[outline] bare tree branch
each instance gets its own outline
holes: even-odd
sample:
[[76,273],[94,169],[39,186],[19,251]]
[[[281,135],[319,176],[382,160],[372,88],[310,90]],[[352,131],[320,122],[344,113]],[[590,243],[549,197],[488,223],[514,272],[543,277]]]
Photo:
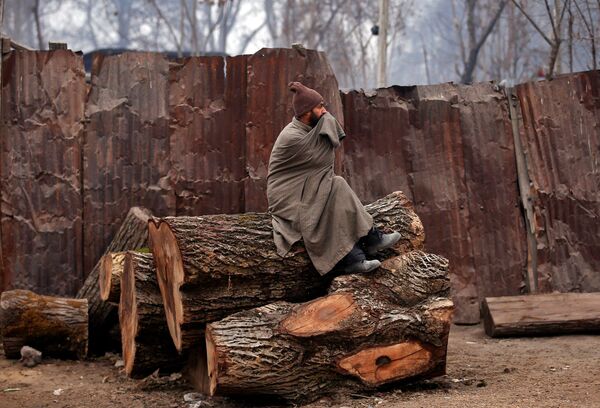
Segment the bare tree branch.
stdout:
[[511,0],[513,3],[527,19],[543,38],[550,46],[553,46],[553,43],[547,36],[544,32],[536,23],[531,17],[516,0]]

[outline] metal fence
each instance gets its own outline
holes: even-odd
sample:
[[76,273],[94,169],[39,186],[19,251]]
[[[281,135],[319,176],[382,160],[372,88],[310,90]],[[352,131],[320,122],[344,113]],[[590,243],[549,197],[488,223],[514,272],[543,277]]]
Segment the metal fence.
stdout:
[[366,203],[399,188],[410,197],[425,225],[428,250],[449,257],[457,312],[454,321],[466,323],[479,321],[478,303],[483,296],[517,294],[533,290],[600,291],[600,71],[585,72],[517,86],[512,95],[489,84],[392,87],[371,92],[357,91],[339,92],[337,81],[324,55],[311,50],[264,49],[251,56],[224,57],[193,57],[171,62],[157,53],[132,53],[96,58],[90,85],[86,84],[81,57],[67,51],[14,51],[4,57],[2,68],[2,111],[0,135],[1,255],[0,291],[13,286],[50,294],[73,295],[98,259],[131,205],[148,206],[156,215],[184,215],[266,210],[265,183],[269,153],[277,135],[293,116],[287,82],[297,79],[320,91],[328,101],[330,111],[343,122],[348,135],[338,155],[337,169]]

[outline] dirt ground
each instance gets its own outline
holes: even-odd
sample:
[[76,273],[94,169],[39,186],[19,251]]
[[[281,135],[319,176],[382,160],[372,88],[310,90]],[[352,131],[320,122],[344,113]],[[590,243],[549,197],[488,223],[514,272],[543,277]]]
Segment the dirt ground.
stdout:
[[[424,382],[399,386],[391,390],[370,395],[349,395],[322,399],[306,407],[370,408],[386,407],[600,407],[600,336],[585,335],[495,340],[487,337],[480,326],[452,326],[449,344],[447,376]],[[219,398],[205,399],[198,395],[176,376],[170,378],[139,380],[129,380],[113,365],[118,356],[110,356],[83,362],[47,360],[35,368],[24,368],[19,362],[5,359],[0,357],[0,408],[54,407],[87,408],[122,407],[135,408],[150,407],[189,408],[212,407],[217,408],[254,406],[248,398],[242,402]]]

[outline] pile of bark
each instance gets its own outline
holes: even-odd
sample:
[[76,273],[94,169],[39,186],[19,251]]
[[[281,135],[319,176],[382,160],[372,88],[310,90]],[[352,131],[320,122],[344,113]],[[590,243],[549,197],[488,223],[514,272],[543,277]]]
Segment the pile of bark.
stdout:
[[[408,379],[427,378],[445,373],[447,343],[453,309],[449,296],[448,261],[442,257],[423,252],[424,230],[408,199],[398,191],[366,206],[378,228],[399,231],[402,237],[395,247],[381,254],[382,266],[374,272],[362,275],[318,274],[301,244],[297,244],[286,258],[278,257],[272,238],[270,217],[261,213],[155,218],[146,210],[137,208],[131,210],[107,251],[90,275],[76,300],[57,299],[61,313],[42,311],[55,306],[49,297],[32,302],[34,294],[17,291],[3,292],[0,305],[4,316],[1,326],[7,356],[21,345],[34,345],[47,354],[56,355],[50,344],[69,352],[63,355],[80,358],[87,353],[87,324],[91,341],[98,346],[114,341],[115,333],[119,333],[126,375],[141,378],[159,369],[163,373],[185,369],[191,381],[200,391],[212,395],[256,394],[280,397],[292,402],[305,402],[333,392],[371,390],[383,385]],[[61,332],[58,327],[85,328],[81,335]],[[55,332],[60,339],[43,336],[42,331]],[[80,318],[75,318],[75,310],[84,312]],[[60,322],[53,326],[47,323],[52,320]],[[67,303],[74,311],[66,312]]]

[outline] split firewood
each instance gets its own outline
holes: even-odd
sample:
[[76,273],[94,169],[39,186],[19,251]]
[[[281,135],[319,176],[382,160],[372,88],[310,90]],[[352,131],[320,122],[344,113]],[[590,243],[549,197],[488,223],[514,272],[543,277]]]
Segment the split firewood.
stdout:
[[[308,402],[322,395],[342,391],[360,392],[409,378],[426,378],[445,374],[447,343],[454,303],[448,298],[450,286],[447,276],[448,261],[441,257],[420,252],[413,252],[385,261],[379,270],[372,274],[340,276],[334,279],[328,295],[303,304],[279,302],[235,314],[206,326],[206,335],[208,391],[212,395],[260,394],[279,397],[294,402]],[[201,390],[207,384],[196,384]]]
[[[302,244],[296,244],[284,259],[278,255],[273,241],[270,215],[261,213],[248,213],[233,215],[212,215],[192,217],[176,217],[154,218],[149,221],[149,242],[156,264],[158,280],[164,304],[168,326],[177,350],[183,350],[198,344],[201,340],[205,323],[222,318],[232,313],[278,300],[299,301],[310,299],[325,293],[330,276],[323,277],[314,269]],[[392,230],[398,231],[402,238],[384,257],[422,248],[424,239],[423,227],[410,202],[401,192],[395,192],[365,207],[373,217],[375,225],[387,231]]]
[[[108,334],[114,332],[114,327],[118,327],[118,307],[112,303],[103,301],[100,295],[99,276],[102,264],[101,259],[95,266],[86,279],[82,287],[76,295],[78,299],[88,298],[90,335],[90,348],[98,352],[106,349],[106,345],[115,341]],[[152,214],[148,209],[141,207],[132,207],[129,211],[120,227],[105,253],[133,250],[148,246],[147,223]]]
[[157,282],[152,254],[128,251],[125,256],[123,271],[121,278],[121,294],[119,306],[119,315],[122,344],[122,353],[126,375],[136,378],[144,377],[159,369],[161,374],[176,371],[183,367],[183,359],[176,350],[173,344],[167,328],[161,297]]
[[21,357],[20,351],[23,346],[30,346],[40,351],[46,356],[61,358],[74,358],[81,359],[86,356],[88,344],[88,304],[86,299],[75,299],[46,296],[39,295],[27,290],[12,290],[3,292],[0,297],[0,328],[5,354],[7,358],[17,359]]
[[98,285],[99,283],[100,297],[103,301],[118,304],[120,300],[120,287],[121,275],[122,275],[126,252],[112,252],[102,256],[100,263]]

